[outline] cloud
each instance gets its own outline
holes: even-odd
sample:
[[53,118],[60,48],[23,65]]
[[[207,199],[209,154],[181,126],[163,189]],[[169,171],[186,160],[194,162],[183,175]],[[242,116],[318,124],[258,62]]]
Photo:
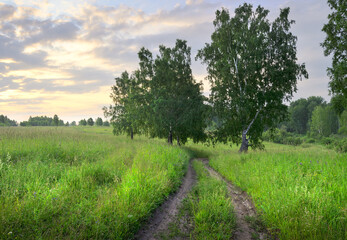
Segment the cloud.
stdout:
[[11,5],[3,4],[0,3],[0,20],[8,19],[8,18],[12,17],[16,9],[15,7]]
[[[185,39],[192,48],[192,67],[196,80],[201,81],[206,75],[205,65],[194,61],[197,51],[210,41],[216,10],[223,6],[230,9],[231,14],[243,1],[182,0],[178,1],[159,1],[148,3],[141,1],[120,1],[116,4],[108,1],[79,0],[69,1],[30,1],[16,0],[14,4],[0,4],[0,101],[4,101],[0,105],[3,110],[5,102],[24,106],[25,100],[34,112],[51,113],[51,108],[67,112],[63,105],[69,105],[69,114],[77,115],[87,111],[83,104],[93,105],[93,109],[88,109],[88,114],[101,115],[100,106],[110,104],[109,93],[115,77],[125,70],[132,71],[138,67],[137,53],[143,45],[156,55],[160,44],[173,47],[177,38]],[[324,73],[330,59],[324,58],[319,44],[324,38],[321,28],[329,11],[325,0],[292,1],[268,1],[250,0],[255,7],[260,4],[270,9],[270,21],[279,14],[279,8],[291,6],[291,18],[296,20],[297,24],[293,27],[293,33],[298,36],[298,54],[299,62],[305,62],[311,79],[298,83],[299,91],[296,96],[304,97],[321,94],[327,96],[327,78]],[[22,108],[13,108],[5,110],[20,115],[18,111],[27,112]],[[205,91],[209,92],[209,87],[206,83]]]

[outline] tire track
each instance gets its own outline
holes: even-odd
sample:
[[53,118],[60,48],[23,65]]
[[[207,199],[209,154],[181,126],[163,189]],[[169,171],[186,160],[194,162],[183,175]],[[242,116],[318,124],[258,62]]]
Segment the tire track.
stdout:
[[[206,158],[197,158],[191,160],[188,167],[188,170],[178,191],[169,197],[167,201],[157,208],[149,220],[147,225],[146,225],[136,234],[135,239],[144,240],[161,239],[160,234],[164,234],[169,232],[169,224],[173,222],[177,217],[182,201],[192,189],[196,182],[196,174],[191,164],[193,160],[202,161],[210,176],[220,180],[226,182],[229,194],[233,203],[235,215],[236,217],[237,227],[233,240],[250,240],[257,236],[257,239],[268,239],[267,233],[261,232],[256,232],[246,220],[246,216],[252,217],[256,217],[256,209],[247,193],[232,184],[216,171],[209,166],[209,160]],[[180,239],[179,237],[174,239]]]
[[180,205],[182,201],[187,195],[191,190],[196,181],[196,175],[194,170],[190,161],[186,175],[183,179],[182,184],[176,193],[170,196],[167,201],[162,204],[159,208],[157,208],[152,216],[149,220],[149,223],[140,230],[135,237],[135,239],[143,240],[156,239],[161,239],[159,234],[163,233],[168,232],[169,223],[173,222],[178,214]]
[[258,232],[251,228],[251,224],[246,221],[245,217],[249,216],[250,217],[256,217],[256,212],[255,207],[247,193],[241,190],[237,187],[232,184],[216,171],[209,166],[209,160],[205,158],[198,159],[203,162],[207,170],[211,176],[216,178],[222,181],[226,182],[229,194],[230,194],[233,204],[236,217],[237,225],[237,229],[235,233],[234,240],[249,240],[254,239],[252,235],[257,235],[261,239],[267,239],[266,233]]

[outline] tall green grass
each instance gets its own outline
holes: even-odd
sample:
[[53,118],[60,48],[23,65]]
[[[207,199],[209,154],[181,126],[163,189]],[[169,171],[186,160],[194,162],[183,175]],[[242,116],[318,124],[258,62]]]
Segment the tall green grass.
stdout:
[[0,239],[30,239],[34,238],[45,239],[130,239],[157,206],[178,186],[187,166],[190,156],[182,149],[165,145],[153,140],[138,139],[132,141],[125,136],[113,137],[107,128],[95,128],[97,132],[93,129],[76,127],[68,128],[34,127],[30,128],[0,128]]
[[266,152],[252,152],[240,155],[236,150],[228,150],[226,146],[218,146],[210,152],[211,156],[210,163],[212,167],[251,195],[258,210],[263,220],[270,230],[281,239],[346,239],[347,180],[346,175],[347,155],[334,152],[318,146],[311,145],[306,148],[273,144],[266,144]]
[[187,201],[189,205],[188,208],[190,209],[192,221],[194,225],[192,236],[195,239],[231,239],[234,233],[236,226],[236,221],[231,200],[228,195],[228,191],[225,182],[211,177],[204,167],[202,162],[198,161],[193,161],[193,166],[197,174],[198,181]]

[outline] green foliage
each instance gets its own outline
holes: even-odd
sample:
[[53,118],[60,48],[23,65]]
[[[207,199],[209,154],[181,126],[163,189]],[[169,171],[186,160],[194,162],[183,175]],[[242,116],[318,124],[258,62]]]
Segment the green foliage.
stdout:
[[135,74],[129,75],[128,71],[124,71],[120,77],[115,78],[116,83],[112,88],[111,96],[114,106],[110,105],[109,109],[105,107],[103,109],[106,117],[111,117],[111,122],[114,130],[114,134],[118,134],[117,135],[125,133],[129,135],[133,138],[133,134],[140,133],[144,122],[143,121],[143,99],[141,93],[141,84],[140,79],[137,79]]
[[332,96],[331,101],[332,106],[337,115],[341,116],[345,110],[346,112],[347,110],[347,97],[346,97],[341,94],[334,94],[336,95]]
[[346,209],[347,195],[346,190],[347,180],[345,176],[346,163],[346,154],[338,153],[319,146],[312,146],[308,148],[272,144],[267,146],[267,152],[255,152],[245,155],[236,154],[236,150],[228,150],[227,146],[215,146],[214,154],[210,159],[210,165],[235,184],[251,195],[256,207],[268,229],[280,239],[325,239],[345,239],[346,233]]
[[172,143],[172,137],[177,138],[181,143],[185,143],[189,137],[196,141],[203,140],[205,136],[203,131],[205,127],[204,115],[206,107],[203,102],[205,99],[201,93],[201,83],[196,83],[192,76],[190,55],[191,51],[184,40],[177,40],[174,48],[170,48],[163,46],[159,46],[159,55],[153,61],[152,53],[143,47],[138,54],[140,61],[140,68],[130,75],[127,71],[122,73],[121,77],[116,78],[116,83],[112,88],[111,98],[112,98],[114,105],[108,108],[104,107],[104,112],[106,117],[111,117],[111,122],[113,126],[115,134],[119,134],[126,133],[131,136],[137,133],[142,133],[150,135],[152,137],[167,138],[169,135],[169,142]]
[[111,124],[107,121],[104,121],[103,124],[103,126],[109,127],[110,125]]
[[0,115],[0,126],[17,126],[17,122],[14,120],[9,119],[8,117],[4,115]]
[[310,133],[314,136],[322,136],[327,137],[331,135],[332,134],[337,133],[338,129],[338,118],[331,106],[321,107],[323,106],[317,106],[313,112],[310,127]]
[[72,121],[70,125],[72,126],[76,126],[76,121]]
[[289,114],[289,122],[287,123],[288,131],[294,132],[300,134],[306,134],[309,129],[309,124],[311,121],[313,110],[314,110],[316,106],[324,106],[327,104],[326,103],[322,97],[316,96],[312,96],[307,99],[302,98],[297,100],[290,103],[290,106],[288,110]]
[[[347,25],[346,21],[347,17],[347,2],[344,0],[328,0],[328,3],[332,11],[332,13],[328,15],[329,22],[325,24],[322,30],[326,33],[326,38],[322,45],[324,49],[324,54],[327,56],[332,54],[332,66],[327,69],[329,76],[331,80],[329,84],[330,89],[334,95],[342,96],[345,99],[347,99],[347,80],[346,76],[347,72]],[[347,101],[344,99],[344,110],[347,106]]]
[[129,140],[123,136],[113,137],[109,128],[71,127],[69,128],[1,128],[0,155],[0,239],[131,239],[145,220],[149,217],[151,212],[173,191],[177,188],[186,169],[190,157],[182,149],[163,145],[154,140],[150,141],[142,139],[131,144]]
[[28,121],[26,121],[20,122],[20,126],[63,126],[65,125],[63,121],[64,120],[60,120],[57,115],[54,115],[55,118],[44,116],[29,117]]
[[236,220],[231,200],[228,196],[228,192],[226,184],[222,181],[209,176],[204,167],[202,162],[198,161],[194,161],[193,164],[195,170],[197,174],[198,182],[192,191],[191,195],[189,196],[188,201],[190,212],[194,226],[193,235],[195,239],[231,239],[236,229]]
[[283,100],[290,100],[296,89],[297,80],[303,76],[308,77],[304,64],[297,64],[296,49],[296,38],[290,31],[290,26],[295,22],[288,20],[289,8],[282,9],[279,17],[271,24],[267,19],[269,11],[259,6],[254,12],[251,4],[244,4],[235,10],[235,14],[232,18],[227,9],[217,10],[214,24],[215,30],[211,37],[212,42],[199,51],[197,56],[207,65],[208,77],[212,85],[210,99],[213,108],[213,112],[223,123],[216,133],[217,140],[224,142],[231,141],[235,143],[246,142],[246,135],[250,136],[252,147],[261,147],[261,136],[265,126],[273,127],[286,116],[287,107],[283,104]]
[[53,122],[55,126],[58,126],[59,124],[59,119],[57,115],[55,114],[53,118]]
[[87,121],[84,119],[83,119],[79,121],[79,126],[86,126],[87,125]]
[[90,117],[87,121],[87,125],[92,126],[94,125],[94,120],[91,118]]
[[294,134],[286,131],[286,130],[282,128],[280,129],[276,128],[276,129],[269,130],[263,133],[263,140],[267,141],[271,141],[275,143],[283,144],[292,145],[296,146],[302,144],[302,139]]
[[174,48],[168,48],[164,46],[159,46],[159,53],[152,66],[153,72],[153,76],[150,82],[150,99],[154,100],[150,102],[151,115],[150,122],[152,123],[150,131],[151,135],[164,138],[171,134],[175,138],[179,138],[180,142],[185,143],[189,137],[196,141],[203,140],[205,124],[204,119],[204,113],[206,108],[203,102],[206,98],[200,93],[202,83],[196,83],[192,75],[191,66],[191,48],[187,46],[186,41],[181,40],[177,40]]
[[326,146],[331,149],[333,149],[339,152],[346,153],[347,151],[347,138],[336,135],[332,135],[329,137],[324,137],[319,140],[320,143]]
[[103,120],[99,117],[98,117],[95,122],[95,125],[98,126],[103,126]]

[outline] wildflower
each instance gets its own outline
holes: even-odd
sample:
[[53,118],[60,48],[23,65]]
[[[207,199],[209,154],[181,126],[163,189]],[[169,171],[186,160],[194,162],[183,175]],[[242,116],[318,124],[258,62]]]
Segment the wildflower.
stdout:
[[301,161],[300,164],[301,165],[302,165]]
[[11,235],[12,233],[13,232],[9,232],[8,235]]
[[133,217],[133,215],[129,214],[128,217],[129,218]]

